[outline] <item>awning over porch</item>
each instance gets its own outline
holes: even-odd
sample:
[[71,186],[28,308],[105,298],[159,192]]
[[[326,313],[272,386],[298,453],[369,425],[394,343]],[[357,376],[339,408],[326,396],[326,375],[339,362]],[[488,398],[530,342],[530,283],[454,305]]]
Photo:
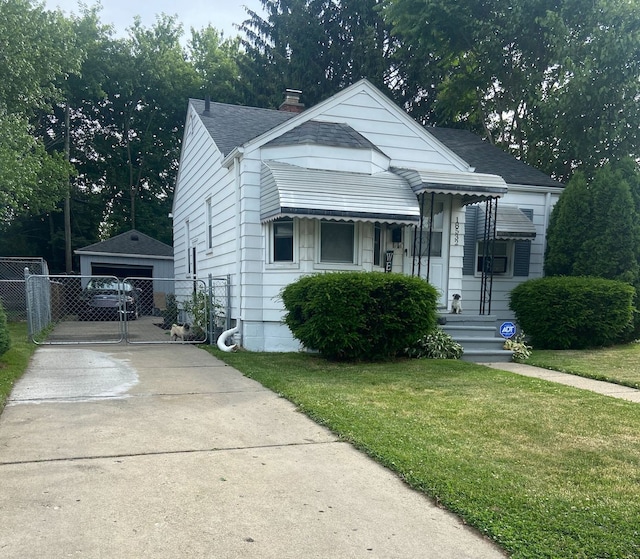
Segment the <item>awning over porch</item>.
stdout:
[[370,174],[310,169],[273,161],[263,161],[261,177],[261,220],[265,222],[281,217],[310,217],[348,221],[370,221],[397,224],[416,224],[419,220],[420,212],[417,197],[405,179],[390,172]]
[[500,198],[507,193],[507,185],[503,178],[497,175],[467,172],[459,172],[453,173],[444,171],[395,168],[391,170],[406,179],[417,196],[423,193],[448,194],[462,197],[464,205],[466,205],[482,201],[488,198]]
[[[495,228],[495,238],[501,240],[533,240],[536,236],[536,230],[533,223],[519,208],[511,206],[504,206],[498,205]],[[480,239],[484,238],[484,232],[486,216],[484,208],[480,207],[478,214],[477,238]],[[492,237],[493,230],[490,234]]]

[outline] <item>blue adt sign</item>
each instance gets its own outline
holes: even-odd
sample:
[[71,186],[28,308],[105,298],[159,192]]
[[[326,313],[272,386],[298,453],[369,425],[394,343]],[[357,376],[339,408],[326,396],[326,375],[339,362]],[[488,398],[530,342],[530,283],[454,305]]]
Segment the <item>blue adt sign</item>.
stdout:
[[500,327],[500,335],[506,339],[513,337],[516,333],[516,327],[514,323],[510,322],[504,322]]

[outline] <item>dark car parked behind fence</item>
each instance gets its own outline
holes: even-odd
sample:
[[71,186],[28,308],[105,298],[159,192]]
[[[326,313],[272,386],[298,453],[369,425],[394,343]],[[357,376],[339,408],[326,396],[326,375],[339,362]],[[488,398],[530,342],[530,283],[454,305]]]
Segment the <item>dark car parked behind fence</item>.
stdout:
[[92,278],[81,292],[79,300],[78,316],[80,320],[117,320],[121,319],[134,320],[139,317],[139,304],[140,292],[128,281],[107,277],[105,278]]

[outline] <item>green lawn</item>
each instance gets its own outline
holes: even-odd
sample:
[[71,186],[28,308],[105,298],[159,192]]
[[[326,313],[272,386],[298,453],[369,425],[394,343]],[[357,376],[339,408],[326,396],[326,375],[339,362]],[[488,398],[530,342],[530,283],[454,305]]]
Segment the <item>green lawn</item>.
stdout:
[[592,350],[533,350],[531,357],[525,362],[528,364],[578,375],[599,380],[602,380],[636,388],[640,388],[640,343],[636,343]]
[[12,346],[4,355],[0,356],[0,412],[1,412],[10,393],[14,383],[24,372],[33,353],[34,353],[36,346],[28,340],[27,327],[27,323],[17,323],[11,322],[8,325]]
[[297,354],[224,354],[212,349],[217,356],[297,404],[301,410],[396,472],[412,486],[425,493],[494,540],[516,558],[640,558],[640,405],[459,361],[404,360],[391,363],[359,364],[329,363],[316,356]]
[[[640,405],[459,361],[404,360],[391,363],[349,364],[329,363],[316,356],[300,354],[224,354],[211,348],[217,356],[297,404],[300,409],[396,472],[412,486],[425,493],[497,542],[515,558],[625,559],[640,556]],[[589,352],[534,352],[532,363],[558,368],[632,385],[640,380],[635,363],[640,359],[640,346],[632,345]],[[26,324],[9,324],[13,347],[0,358],[0,410],[15,380],[23,373],[36,347],[27,341]]]

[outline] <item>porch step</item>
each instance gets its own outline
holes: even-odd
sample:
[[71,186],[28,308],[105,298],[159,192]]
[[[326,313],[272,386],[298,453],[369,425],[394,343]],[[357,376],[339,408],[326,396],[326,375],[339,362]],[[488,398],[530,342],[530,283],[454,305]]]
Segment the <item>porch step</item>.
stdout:
[[495,337],[495,326],[477,326],[455,325],[442,325],[441,328],[455,339],[466,337],[479,337],[490,338]]
[[494,316],[452,315],[442,315],[441,320],[441,328],[463,347],[462,359],[471,362],[512,362],[513,351],[503,350],[504,339],[497,336],[496,325],[496,320]]
[[512,361],[513,351],[501,349],[500,350],[482,349],[477,349],[469,350],[465,349],[461,358],[462,360],[477,363],[508,362]]

